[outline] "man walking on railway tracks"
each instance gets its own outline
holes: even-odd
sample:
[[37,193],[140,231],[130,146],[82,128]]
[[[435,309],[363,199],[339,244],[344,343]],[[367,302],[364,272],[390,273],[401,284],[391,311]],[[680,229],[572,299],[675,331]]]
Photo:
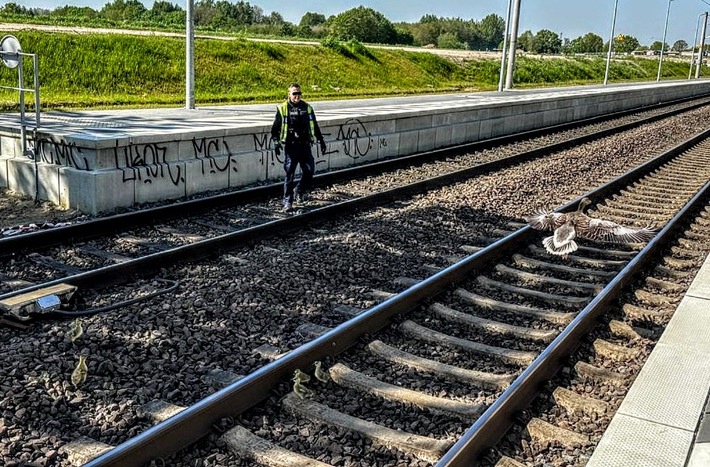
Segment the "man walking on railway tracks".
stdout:
[[[318,140],[322,154],[326,152],[326,145],[317,122],[315,114],[311,106],[301,99],[302,92],[299,84],[294,83],[289,86],[288,100],[278,106],[271,132],[272,139],[277,157],[284,150],[284,165],[285,175],[283,204],[286,211],[292,211],[294,199],[299,202],[303,202],[308,193],[315,169],[315,163],[311,147]],[[300,164],[302,175],[299,181],[295,184],[295,177],[296,169]]]

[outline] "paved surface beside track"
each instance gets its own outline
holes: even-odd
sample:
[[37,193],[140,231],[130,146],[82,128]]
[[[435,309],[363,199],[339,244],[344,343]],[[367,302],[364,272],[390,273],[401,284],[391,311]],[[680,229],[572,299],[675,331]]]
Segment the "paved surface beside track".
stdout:
[[[138,137],[159,132],[180,133],[184,132],[217,130],[242,126],[270,125],[275,115],[277,103],[263,104],[198,107],[194,109],[174,108],[107,110],[58,111],[43,112],[40,118],[42,130],[57,134],[70,134],[90,139],[114,139],[118,137]],[[304,89],[304,98],[313,105],[320,120],[394,114],[422,109],[451,108],[457,105],[467,106],[473,103],[491,106],[510,106],[520,102],[548,99],[552,97],[565,97],[584,96],[651,87],[662,87],[679,81],[657,82],[624,84],[581,86],[525,90],[510,90],[502,92],[489,92],[415,96],[325,101],[313,101],[309,99],[308,89]],[[2,113],[0,117],[0,127],[17,125],[20,116],[15,113]],[[30,127],[34,124],[34,113],[26,113]]]
[[618,410],[586,467],[710,467],[710,405],[707,400],[710,389],[710,293],[710,257],[708,257],[677,309],[666,329]]

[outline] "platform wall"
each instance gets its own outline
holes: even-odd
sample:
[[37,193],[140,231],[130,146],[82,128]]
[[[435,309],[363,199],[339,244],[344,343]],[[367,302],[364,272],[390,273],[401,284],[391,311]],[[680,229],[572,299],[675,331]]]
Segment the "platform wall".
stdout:
[[[180,132],[164,132],[138,137],[117,133],[116,138],[99,140],[81,135],[58,135],[42,131],[30,143],[38,157],[37,163],[20,153],[19,133],[6,129],[0,133],[0,186],[34,197],[39,182],[39,197],[63,206],[93,214],[147,202],[180,198],[207,191],[241,187],[258,182],[279,180],[283,177],[282,158],[275,155],[269,139],[270,125],[242,126],[238,128],[202,131],[199,127]],[[319,115],[319,121],[328,149],[324,154],[314,145],[317,172],[495,137],[710,92],[710,81],[657,88],[644,87],[618,92],[597,92],[582,96],[567,97],[562,94],[521,98],[520,103],[472,103],[430,110],[400,111],[389,114],[328,119]]]

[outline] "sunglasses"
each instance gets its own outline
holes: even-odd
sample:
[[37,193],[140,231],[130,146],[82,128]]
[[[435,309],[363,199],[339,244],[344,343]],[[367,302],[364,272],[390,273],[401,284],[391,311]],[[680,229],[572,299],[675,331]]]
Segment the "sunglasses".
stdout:
[[302,92],[292,92],[291,95],[296,96],[301,96],[302,94]]

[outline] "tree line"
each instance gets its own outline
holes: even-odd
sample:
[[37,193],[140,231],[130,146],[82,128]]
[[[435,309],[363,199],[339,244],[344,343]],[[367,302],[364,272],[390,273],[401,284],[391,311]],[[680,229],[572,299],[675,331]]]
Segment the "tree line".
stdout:
[[[485,50],[501,50],[505,29],[504,19],[495,14],[490,14],[480,20],[438,17],[434,15],[425,15],[416,23],[399,22],[394,24],[382,14],[370,8],[360,6],[329,17],[316,12],[306,12],[297,25],[287,21],[276,11],[266,15],[261,7],[242,1],[232,2],[225,0],[197,0],[194,6],[194,21],[197,30],[261,36],[319,39],[327,42],[352,40],[368,43],[433,47],[452,49]],[[149,10],[138,0],[112,0],[97,11],[89,7],[63,6],[52,10],[40,8],[28,8],[13,2],[0,6],[0,14],[8,20],[28,21],[55,24],[98,26],[116,26],[159,29],[185,29],[186,13],[180,6],[163,0],[157,0]],[[597,54],[606,52],[608,45],[600,36],[591,32],[571,40],[544,28],[534,34],[528,30],[518,36],[518,48],[528,52],[540,54]],[[672,47],[657,41],[649,46],[642,46],[636,38],[629,35],[620,34],[614,38],[614,50],[619,53],[628,53],[638,50],[688,50],[688,44],[682,40],[676,41]]]

